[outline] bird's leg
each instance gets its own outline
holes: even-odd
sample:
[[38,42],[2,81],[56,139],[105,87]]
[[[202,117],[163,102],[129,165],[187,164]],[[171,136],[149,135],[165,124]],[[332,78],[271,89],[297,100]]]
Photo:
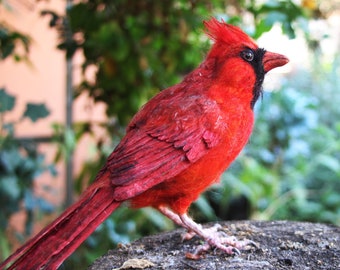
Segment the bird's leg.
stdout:
[[178,214],[177,214],[172,211],[167,207],[163,206],[158,206],[158,208],[157,209],[164,215],[173,221],[173,222],[182,227],[186,227],[185,226],[182,221]]
[[188,230],[187,233],[186,233],[182,235],[182,240],[188,240],[195,236],[197,234],[188,228],[186,226],[182,221],[179,215],[177,214],[167,207],[163,206],[158,206],[158,210],[164,215],[170,219],[175,223],[180,226]]
[[224,233],[219,231],[220,225],[214,226],[211,228],[205,229],[199,224],[195,223],[187,214],[178,215],[179,217],[186,228],[190,231],[195,233],[206,241],[208,245],[204,245],[198,249],[195,253],[199,254],[207,250],[211,247],[215,247],[229,254],[240,254],[240,250],[246,250],[253,246],[257,247],[256,243],[250,240],[246,240],[240,241],[233,237],[228,236]]
[[195,222],[186,214],[179,215],[177,214],[167,207],[163,206],[159,206],[158,209],[159,211],[173,221],[178,225],[188,230],[188,231],[182,238],[183,240],[187,240],[192,238],[193,236],[197,235],[204,239],[207,243],[201,246],[196,250],[194,255],[198,255],[212,247],[215,247],[229,254],[240,254],[240,250],[247,250],[252,246],[257,247],[256,243],[250,240],[246,240],[240,241],[232,236],[228,236],[224,233],[220,231],[221,225],[217,224],[210,228],[204,228],[199,224]]

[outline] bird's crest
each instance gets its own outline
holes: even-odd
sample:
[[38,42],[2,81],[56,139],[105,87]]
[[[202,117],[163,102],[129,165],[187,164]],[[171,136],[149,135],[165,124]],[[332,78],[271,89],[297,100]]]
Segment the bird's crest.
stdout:
[[254,40],[253,40],[246,34],[240,29],[238,27],[228,24],[227,24],[222,20],[223,21],[219,21],[215,18],[213,18],[208,21],[204,21],[204,24],[206,28],[206,32],[209,37],[214,41],[218,43],[219,42],[225,43],[229,45],[243,43],[248,43],[255,44]]

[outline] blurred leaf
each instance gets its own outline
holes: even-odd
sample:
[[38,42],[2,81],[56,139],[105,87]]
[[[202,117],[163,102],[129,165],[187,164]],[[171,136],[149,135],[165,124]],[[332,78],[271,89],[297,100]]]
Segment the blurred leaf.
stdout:
[[[0,133],[0,195],[1,215],[0,230],[4,231],[12,214],[20,210],[24,199],[26,200],[25,209],[26,214],[25,229],[25,234],[30,235],[34,220],[33,213],[33,209],[37,209],[50,212],[53,210],[52,205],[40,198],[36,198],[32,191],[34,179],[49,167],[52,172],[52,165],[46,165],[44,159],[44,155],[38,152],[36,144],[30,141],[21,141],[15,138],[15,126],[19,121],[14,122],[2,122],[2,130],[8,131]],[[39,118],[44,117],[49,113],[43,104],[27,104],[27,109],[24,116],[30,118],[34,121]],[[0,91],[1,112],[13,110],[15,103],[15,98],[6,94],[2,88]],[[2,106],[5,102],[6,106]],[[18,236],[23,235],[18,233]]]
[[[7,57],[12,55],[15,60],[19,61],[23,59],[27,59],[27,55],[29,51],[30,39],[28,36],[21,33],[17,31],[10,29],[5,25],[0,22],[0,59],[6,59]],[[24,54],[19,54],[16,50],[19,44],[21,45],[24,50]]]
[[58,21],[61,17],[55,12],[50,10],[42,10],[40,14],[43,16],[50,15],[51,18],[50,19],[49,25],[50,27],[54,27],[58,25]]
[[64,135],[64,139],[65,149],[67,152],[71,151],[75,148],[76,144],[76,138],[74,133],[73,130],[69,129],[66,129]]
[[56,168],[53,164],[51,164],[47,166],[47,168],[50,174],[54,177],[58,176],[58,172]]
[[45,104],[41,103],[36,104],[34,103],[29,103],[26,105],[26,109],[23,115],[23,117],[27,117],[31,119],[32,122],[36,122],[38,119],[42,118],[46,118],[50,113]]
[[13,108],[14,107],[16,98],[13,96],[9,94],[8,95],[6,91],[4,88],[0,88],[0,113],[6,112],[7,111],[11,111]]
[[2,196],[2,200],[5,200],[9,206],[10,205],[15,201],[19,199],[20,194],[20,190],[19,186],[18,179],[16,176],[12,175],[2,175],[0,178],[0,195]]
[[195,205],[202,214],[204,214],[204,216],[210,220],[215,220],[216,218],[216,216],[214,210],[211,206],[206,198],[204,198],[204,195],[201,195],[194,203]]
[[0,163],[1,173],[5,175],[7,174],[11,174],[15,172],[19,166],[19,165],[21,162],[21,156],[19,152],[14,148],[11,147],[11,149],[3,149],[7,146],[6,145],[2,145],[0,155]]
[[254,35],[253,36],[254,39],[258,39],[263,33],[270,31],[273,26],[273,23],[269,23],[268,24],[267,19],[263,19],[265,20],[260,20],[256,26]]
[[324,166],[336,173],[340,176],[340,164],[339,160],[334,157],[327,155],[323,155],[321,154],[317,156],[317,162]]
[[14,132],[14,129],[15,123],[10,123],[9,121],[8,123],[4,123],[2,127],[5,131],[6,130],[9,136],[13,136]]

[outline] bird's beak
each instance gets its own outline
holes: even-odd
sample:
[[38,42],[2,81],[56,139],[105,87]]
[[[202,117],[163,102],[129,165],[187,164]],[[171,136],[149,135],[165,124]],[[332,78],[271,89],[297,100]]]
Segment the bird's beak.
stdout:
[[266,51],[264,56],[263,59],[263,64],[265,73],[266,73],[273,69],[284,65],[288,63],[289,61],[289,59],[285,56],[280,54],[267,51]]

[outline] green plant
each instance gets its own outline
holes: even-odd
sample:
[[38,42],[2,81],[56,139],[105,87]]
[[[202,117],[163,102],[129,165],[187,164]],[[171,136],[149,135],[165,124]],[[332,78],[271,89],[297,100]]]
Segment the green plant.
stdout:
[[[159,91],[178,82],[182,76],[189,72],[202,60],[208,41],[198,29],[202,29],[202,21],[215,14],[228,22],[240,25],[244,23],[241,17],[248,16],[253,19],[254,30],[248,29],[256,39],[269,30],[276,24],[280,22],[283,32],[291,37],[295,36],[294,23],[304,17],[304,9],[290,1],[278,1],[272,0],[259,4],[254,1],[248,1],[235,2],[226,4],[220,1],[187,1],[183,0],[153,1],[144,0],[138,1],[130,1],[126,0],[114,1],[99,0],[101,1],[83,1],[73,4],[68,8],[66,16],[60,15],[53,11],[47,10],[42,11],[42,15],[47,15],[51,17],[50,26],[57,28],[60,38],[58,48],[65,51],[67,58],[71,58],[76,51],[81,51],[85,58],[82,68],[83,74],[83,81],[75,88],[75,97],[85,92],[96,102],[107,104],[107,117],[116,119],[120,125],[126,125],[136,111],[152,96]],[[94,75],[94,79],[86,76],[89,72]],[[225,9],[231,10],[226,14]]]
[[[29,37],[29,36],[23,34],[10,28],[10,27],[1,22],[0,23],[0,59],[3,60],[10,56],[12,56],[15,61],[21,61],[23,60],[28,61],[28,57],[29,47],[31,41]],[[22,47],[23,49],[23,53],[19,51],[21,50],[16,49]]]
[[[34,220],[33,213],[37,208],[41,211],[49,213],[54,210],[53,206],[42,198],[35,196],[33,192],[34,179],[44,171],[48,171],[55,175],[54,166],[46,164],[43,154],[38,151],[36,143],[29,140],[21,140],[15,137],[15,126],[24,119],[27,118],[34,122],[49,115],[47,108],[42,104],[28,103],[24,112],[20,118],[14,122],[6,122],[6,114],[14,109],[16,98],[8,93],[2,88],[0,91],[0,203],[1,207],[0,216],[0,233],[4,235],[10,218],[12,214],[22,209],[21,203],[23,202],[26,215],[25,228],[25,234],[20,237],[23,238],[30,235]],[[1,237],[1,254],[5,257],[9,252],[9,247],[5,237]]]

